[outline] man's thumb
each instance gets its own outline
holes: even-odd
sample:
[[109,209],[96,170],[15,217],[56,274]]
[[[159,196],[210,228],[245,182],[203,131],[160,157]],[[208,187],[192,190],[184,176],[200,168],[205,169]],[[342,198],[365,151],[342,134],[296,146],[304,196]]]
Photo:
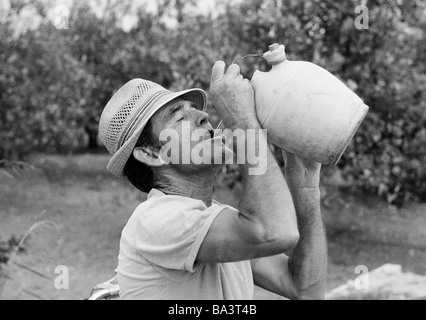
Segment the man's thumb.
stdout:
[[214,65],[212,70],[211,79],[211,84],[212,84],[222,79],[224,75],[225,69],[225,62],[221,61],[217,61]]

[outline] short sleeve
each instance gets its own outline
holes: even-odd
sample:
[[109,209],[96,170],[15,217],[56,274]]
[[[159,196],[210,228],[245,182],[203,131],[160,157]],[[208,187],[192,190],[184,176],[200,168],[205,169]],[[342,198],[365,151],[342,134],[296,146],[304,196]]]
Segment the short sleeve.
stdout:
[[195,260],[201,245],[216,216],[226,207],[215,204],[208,208],[201,201],[174,196],[164,196],[162,197],[157,197],[153,200],[148,208],[138,216],[135,240],[135,245],[136,251],[151,263],[158,266],[166,269],[181,270],[185,270],[189,272],[195,272],[196,268]]

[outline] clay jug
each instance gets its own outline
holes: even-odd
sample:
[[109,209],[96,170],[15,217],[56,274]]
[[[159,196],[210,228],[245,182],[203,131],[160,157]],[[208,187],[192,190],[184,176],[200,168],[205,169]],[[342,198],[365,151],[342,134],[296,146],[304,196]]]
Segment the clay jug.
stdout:
[[275,44],[270,46],[268,51],[262,56],[273,66],[270,72],[255,71],[251,81],[254,88],[258,118],[263,128],[267,129],[268,140],[279,147],[291,152],[326,165],[336,165],[365,117],[369,109],[358,96],[337,78],[324,69],[312,63],[303,61],[289,61],[286,57],[284,45]]

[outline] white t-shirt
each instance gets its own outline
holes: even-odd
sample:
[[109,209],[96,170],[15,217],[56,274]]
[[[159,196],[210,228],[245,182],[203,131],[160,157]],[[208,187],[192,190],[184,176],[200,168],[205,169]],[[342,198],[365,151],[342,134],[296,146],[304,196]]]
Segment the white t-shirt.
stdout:
[[200,247],[213,221],[222,210],[226,208],[233,210],[237,209],[213,201],[212,205],[208,208],[202,201],[180,196],[167,195],[153,188],[150,193],[147,200],[137,207],[124,229],[121,237],[118,270],[118,281],[121,299],[192,300],[233,299],[244,300],[253,299],[253,280],[251,267],[249,261],[245,261],[229,263],[199,263],[195,261]]

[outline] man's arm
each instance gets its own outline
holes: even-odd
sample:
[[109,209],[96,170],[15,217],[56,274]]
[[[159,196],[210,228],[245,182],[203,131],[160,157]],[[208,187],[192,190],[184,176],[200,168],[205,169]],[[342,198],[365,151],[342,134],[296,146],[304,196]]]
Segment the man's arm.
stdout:
[[257,285],[268,290],[292,299],[324,299],[325,291],[327,264],[327,253],[326,240],[320,208],[320,200],[319,181],[320,165],[314,162],[302,159],[288,152],[286,164],[286,176],[293,198],[296,209],[300,238],[298,243],[291,253],[290,257],[283,255],[260,259],[252,261],[254,280]]
[[197,261],[204,262],[221,262],[240,261],[279,254],[293,248],[296,244],[299,237],[294,206],[288,186],[274,157],[268,146],[266,137],[259,132],[260,126],[258,122],[254,105],[254,93],[249,81],[240,75],[238,65],[231,65],[224,75],[224,62],[218,62],[213,69],[211,91],[213,101],[227,128],[232,130],[241,129],[245,131],[252,129],[256,130],[254,146],[265,145],[267,150],[265,155],[260,155],[267,164],[265,173],[261,175],[250,175],[249,169],[256,167],[247,160],[247,134],[244,143],[236,143],[237,154],[246,156],[245,163],[241,165],[243,178],[244,188],[238,212],[230,210],[223,210],[212,224],[201,246],[197,256]]

